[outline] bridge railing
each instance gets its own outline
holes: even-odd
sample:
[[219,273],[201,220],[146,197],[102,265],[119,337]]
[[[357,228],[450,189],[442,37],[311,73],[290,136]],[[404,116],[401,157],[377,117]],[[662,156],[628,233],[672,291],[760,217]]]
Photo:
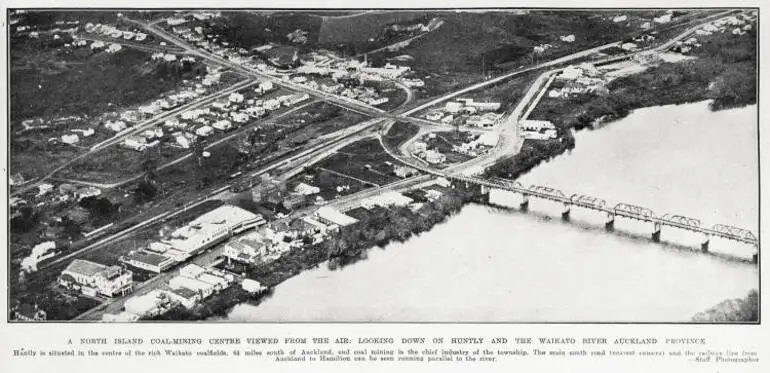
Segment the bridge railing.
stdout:
[[711,229],[716,232],[720,233],[724,235],[731,236],[742,239],[754,242],[758,242],[757,238],[751,231],[744,229],[732,226],[721,224],[715,224]]
[[606,207],[606,202],[604,199],[600,199],[589,195],[574,194],[569,197],[573,204],[591,207],[604,210]]
[[635,205],[623,203],[618,203],[613,209],[615,214],[628,215],[642,219],[648,220],[656,217],[655,213],[651,210],[647,208]]
[[680,215],[665,214],[659,218],[663,223],[671,223],[675,224],[688,226],[694,228],[701,228],[701,221],[698,219],[688,217]]

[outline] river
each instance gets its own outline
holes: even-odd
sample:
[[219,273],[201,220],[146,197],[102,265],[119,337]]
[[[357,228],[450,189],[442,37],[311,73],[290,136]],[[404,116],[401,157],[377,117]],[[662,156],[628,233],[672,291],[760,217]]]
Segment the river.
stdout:
[[[410,240],[370,250],[367,259],[331,272],[325,265],[302,273],[277,286],[273,295],[258,306],[243,304],[236,306],[226,318],[231,321],[371,321],[626,322],[681,322],[729,298],[744,297],[750,289],[759,287],[757,266],[690,249],[698,246],[700,237],[663,227],[660,244],[648,239],[650,227],[618,218],[614,233],[605,232],[599,213],[573,209],[570,223],[559,219],[560,206],[532,199],[528,211],[471,204],[432,230]],[[523,185],[537,184],[560,188],[567,194],[584,193],[605,199],[610,204],[624,202],[649,207],[660,215],[667,212],[699,218],[706,225],[723,223],[758,231],[757,139],[756,106],[716,112],[709,111],[705,102],[691,104],[641,109],[600,129],[577,132],[575,149],[519,178]],[[731,241],[711,239],[711,251],[750,258],[754,249]],[[517,196],[494,192],[491,196],[492,203],[516,206]]]

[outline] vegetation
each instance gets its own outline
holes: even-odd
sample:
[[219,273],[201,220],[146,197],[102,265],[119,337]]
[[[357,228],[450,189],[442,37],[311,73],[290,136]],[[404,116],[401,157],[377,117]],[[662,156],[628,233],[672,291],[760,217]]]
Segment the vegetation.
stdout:
[[569,135],[564,137],[557,137],[556,139],[541,141],[543,140],[525,140],[520,151],[513,157],[497,163],[490,167],[485,173],[489,176],[496,176],[511,179],[515,179],[524,174],[542,162],[550,159],[570,149],[574,148],[574,139]]
[[738,36],[727,33],[704,37],[703,46],[694,50],[695,59],[673,63],[664,63],[640,73],[617,79],[608,85],[609,95],[592,94],[582,95],[566,99],[546,99],[533,111],[534,116],[551,120],[558,126],[565,128],[570,127],[580,128],[590,126],[598,119],[605,121],[621,118],[629,114],[634,109],[651,106],[688,103],[711,99],[711,110],[717,110],[748,105],[756,103],[756,60],[756,34],[753,30],[744,35]]
[[46,50],[40,51],[23,44],[11,44],[11,107],[12,121],[35,117],[58,115],[97,115],[117,107],[124,107],[144,102],[176,87],[183,80],[202,72],[202,65],[184,65],[187,67],[170,67],[164,63],[157,64],[149,61],[149,55],[145,52],[127,48],[115,54],[103,52],[94,53],[83,49],[78,50],[62,49],[54,51]]
[[419,126],[408,122],[396,122],[391,126],[386,135],[383,136],[383,142],[389,149],[396,149],[407,140],[415,136],[419,131]]
[[417,212],[407,207],[378,208],[366,211],[363,216],[357,216],[359,223],[341,230],[337,235],[323,243],[330,261],[330,266],[343,265],[353,262],[365,255],[364,250],[374,246],[384,246],[393,241],[403,242],[413,235],[427,231],[459,210],[464,204],[472,199],[474,194],[471,190],[447,189],[443,195],[435,201],[425,203]]
[[752,289],[747,296],[741,299],[731,299],[723,301],[714,307],[695,315],[692,320],[696,322],[716,323],[735,322],[750,322],[754,323],[759,322],[759,295],[757,289]]

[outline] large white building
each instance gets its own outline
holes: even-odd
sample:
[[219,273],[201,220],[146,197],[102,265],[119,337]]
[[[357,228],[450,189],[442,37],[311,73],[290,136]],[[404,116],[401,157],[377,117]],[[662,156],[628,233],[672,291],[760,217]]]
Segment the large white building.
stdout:
[[133,285],[132,272],[125,269],[119,266],[106,266],[101,264],[79,259],[76,259],[71,262],[60,275],[58,283],[64,286],[80,289],[84,294],[93,295],[100,294],[110,297],[130,293],[133,289]]

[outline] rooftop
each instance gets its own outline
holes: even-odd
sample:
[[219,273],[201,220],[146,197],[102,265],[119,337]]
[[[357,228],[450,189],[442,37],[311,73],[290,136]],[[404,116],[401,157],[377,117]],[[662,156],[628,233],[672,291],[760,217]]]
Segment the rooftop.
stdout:
[[163,263],[172,259],[168,257],[144,251],[136,251],[127,255],[126,260],[130,260],[156,266],[159,266]]
[[71,272],[79,274],[86,276],[91,277],[107,269],[108,267],[104,265],[80,259],[75,259],[66,267],[65,271]]

